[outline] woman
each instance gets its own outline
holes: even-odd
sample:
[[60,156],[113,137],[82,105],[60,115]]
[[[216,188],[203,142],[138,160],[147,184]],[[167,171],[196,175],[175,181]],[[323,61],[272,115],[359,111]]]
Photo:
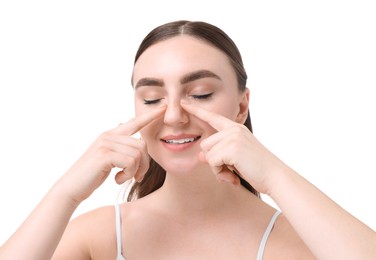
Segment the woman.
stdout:
[[[78,161],[56,183],[20,228],[0,249],[1,259],[92,259],[319,259],[376,259],[376,233],[345,211],[292,169],[276,157],[253,136],[248,109],[249,101],[249,91],[246,87],[247,76],[238,49],[229,37],[217,27],[203,22],[176,21],[156,28],[145,37],[136,55],[132,80],[135,91],[135,118],[101,135]],[[115,175],[116,181],[120,184],[134,177],[136,181],[128,197],[128,202],[121,205],[103,207],[84,214],[70,221],[72,214],[79,204],[104,182],[114,167],[125,169]],[[283,214],[260,199],[259,192],[270,196],[280,208]],[[131,137],[138,131],[142,139]]]

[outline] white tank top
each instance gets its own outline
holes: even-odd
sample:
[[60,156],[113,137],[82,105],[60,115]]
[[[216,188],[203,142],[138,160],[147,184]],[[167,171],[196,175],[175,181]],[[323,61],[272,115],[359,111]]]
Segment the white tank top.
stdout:
[[[124,256],[123,257],[122,247],[122,243],[121,222],[121,217],[120,206],[119,204],[115,204],[116,220],[116,226],[117,246],[117,260],[126,260]],[[277,218],[281,213],[281,212],[277,210],[272,217],[265,231],[260,244],[257,256],[257,260],[262,260],[266,244],[266,243],[271,232],[275,222]]]

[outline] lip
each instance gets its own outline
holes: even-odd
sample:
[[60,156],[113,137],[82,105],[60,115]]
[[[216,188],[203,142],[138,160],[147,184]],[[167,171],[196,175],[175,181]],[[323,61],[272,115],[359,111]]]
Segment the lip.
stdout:
[[[171,151],[176,152],[185,150],[195,145],[197,142],[201,137],[201,135],[189,134],[181,134],[177,135],[168,135],[164,136],[160,139],[165,148],[166,148]],[[192,141],[187,140],[192,138]]]

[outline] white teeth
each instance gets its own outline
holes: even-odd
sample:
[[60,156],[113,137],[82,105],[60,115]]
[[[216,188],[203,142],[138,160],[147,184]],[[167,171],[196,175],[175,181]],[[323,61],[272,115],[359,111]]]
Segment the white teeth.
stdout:
[[185,139],[169,140],[165,140],[166,143],[173,144],[183,144],[185,143],[192,142],[196,139],[194,138],[183,138]]

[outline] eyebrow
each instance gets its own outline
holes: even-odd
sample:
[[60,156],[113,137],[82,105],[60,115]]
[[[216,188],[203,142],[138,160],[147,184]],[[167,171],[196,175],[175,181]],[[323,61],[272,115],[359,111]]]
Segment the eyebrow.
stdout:
[[207,70],[199,70],[187,74],[182,77],[180,81],[181,84],[186,84],[190,82],[204,78],[214,78],[220,80],[222,79],[216,74],[211,71]]
[[[180,83],[182,84],[186,84],[191,82],[197,80],[204,78],[212,78],[220,80],[222,79],[216,74],[211,71],[207,70],[199,70],[197,71],[191,72],[185,75],[180,79]],[[145,77],[147,78],[142,78],[136,83],[135,88],[136,90],[138,87],[147,86],[151,86],[162,87],[164,86],[164,82],[162,80],[154,78],[149,78]]]
[[136,90],[138,87],[147,86],[153,86],[162,87],[164,86],[164,82],[161,80],[154,78],[142,78],[136,83],[135,88]]

